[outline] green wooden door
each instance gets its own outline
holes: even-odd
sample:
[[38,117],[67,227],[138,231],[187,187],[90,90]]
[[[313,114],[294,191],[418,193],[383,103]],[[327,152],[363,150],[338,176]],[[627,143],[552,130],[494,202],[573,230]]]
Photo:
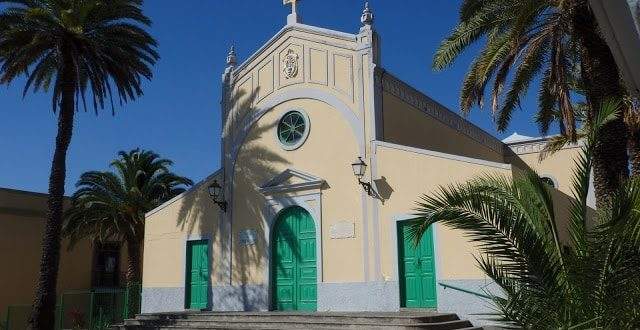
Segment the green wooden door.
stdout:
[[301,207],[291,207],[281,212],[274,227],[272,239],[272,289],[273,305],[276,310],[296,310],[315,311],[317,306],[317,284],[315,224],[309,213]]
[[435,262],[433,246],[433,234],[431,226],[416,247],[409,232],[410,222],[398,222],[398,253],[401,307],[414,308],[437,308],[436,295]]
[[186,263],[187,267],[186,274],[187,278],[186,283],[186,292],[185,307],[188,309],[204,309],[208,307],[208,294],[209,272],[209,261],[208,240],[199,240],[197,241],[187,241],[187,259]]

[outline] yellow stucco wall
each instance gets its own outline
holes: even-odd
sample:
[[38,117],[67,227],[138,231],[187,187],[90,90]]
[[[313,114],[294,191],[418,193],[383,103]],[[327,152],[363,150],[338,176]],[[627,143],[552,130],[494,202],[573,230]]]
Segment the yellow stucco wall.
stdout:
[[[42,234],[44,229],[46,205],[46,195],[20,191],[0,189],[0,259],[3,265],[0,269],[0,316],[5,314],[7,305],[30,305],[33,301],[39,270]],[[72,250],[68,250],[68,243],[63,240],[61,252],[57,289],[59,293],[69,290],[89,289],[91,285],[91,274],[93,249],[90,241],[81,241]]]
[[[363,277],[361,232],[362,226],[361,189],[355,181],[350,165],[358,154],[358,145],[352,129],[339,112],[323,102],[307,99],[300,99],[285,102],[275,107],[261,118],[251,130],[238,156],[235,171],[234,213],[233,218],[234,227],[233,232],[236,238],[240,230],[252,228],[258,230],[258,237],[264,237],[266,223],[272,219],[264,219],[264,213],[266,202],[264,196],[257,191],[258,187],[288,168],[299,170],[324,179],[328,185],[322,190],[322,236],[329,237],[329,227],[340,220],[355,222],[356,238],[350,239],[331,240],[327,238],[323,240],[323,277],[325,281],[361,281]],[[264,239],[260,239],[257,245],[246,247],[234,245],[234,283],[263,283],[265,278],[266,256]],[[276,125],[281,116],[290,109],[302,109],[310,119],[310,133],[305,143],[298,149],[291,151],[283,150],[276,136]]]
[[495,151],[437,120],[386,91],[383,95],[384,141],[425,149],[463,156],[499,162],[504,162],[503,154]]
[[[389,191],[383,203],[379,204],[380,210],[381,256],[382,272],[383,278],[397,280],[396,267],[396,241],[393,235],[394,218],[412,213],[417,201],[421,195],[435,192],[439,186],[455,183],[463,183],[469,179],[489,173],[511,176],[511,171],[508,165],[461,158],[456,159],[448,155],[432,155],[411,151],[403,150],[402,146],[387,144],[376,147],[376,154],[378,165],[378,175],[384,178]],[[477,268],[473,255],[477,251],[472,244],[465,239],[462,232],[452,230],[440,225],[436,225],[434,234],[435,240],[435,252],[437,256],[437,273],[440,279],[479,279],[484,278],[484,274]]]
[[547,176],[552,178],[558,185],[557,189],[570,197],[572,194],[572,187],[573,171],[575,167],[574,161],[581,151],[580,147],[570,147],[561,150],[547,157],[541,162],[539,158],[540,152],[538,151],[523,153],[516,155],[511,155],[510,159],[516,168],[520,169],[525,168],[529,168],[534,170],[542,177]]
[[[219,252],[222,248],[218,233],[218,219],[220,210],[213,202],[207,191],[208,185],[215,179],[220,180],[219,176],[214,176],[200,183],[191,190],[147,214],[145,222],[145,233],[143,267],[143,287],[184,287],[184,277],[186,257],[186,243],[187,239],[210,238],[212,242],[213,253],[212,258],[217,261],[219,257]],[[217,283],[222,280],[219,274],[220,269],[214,265],[211,273],[212,283]]]

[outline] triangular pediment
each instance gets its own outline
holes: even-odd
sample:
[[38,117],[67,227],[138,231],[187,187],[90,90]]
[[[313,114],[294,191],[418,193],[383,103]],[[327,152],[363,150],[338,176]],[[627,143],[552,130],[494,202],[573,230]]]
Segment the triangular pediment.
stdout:
[[262,185],[259,189],[260,192],[266,195],[277,193],[320,189],[325,181],[318,177],[292,168],[285,170]]

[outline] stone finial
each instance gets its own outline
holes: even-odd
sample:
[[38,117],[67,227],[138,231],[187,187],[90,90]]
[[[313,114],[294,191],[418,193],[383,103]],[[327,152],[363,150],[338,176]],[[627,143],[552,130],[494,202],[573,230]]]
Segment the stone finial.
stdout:
[[373,24],[374,18],[373,13],[370,8],[369,6],[369,2],[367,1],[363,10],[361,17],[361,23],[365,26],[369,26]]
[[233,45],[231,47],[227,56],[226,61],[227,66],[234,66],[237,64],[237,60],[236,53]]

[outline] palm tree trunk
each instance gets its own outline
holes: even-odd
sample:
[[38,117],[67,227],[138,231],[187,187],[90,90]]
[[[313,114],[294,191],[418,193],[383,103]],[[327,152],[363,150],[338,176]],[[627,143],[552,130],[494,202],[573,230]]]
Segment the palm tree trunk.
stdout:
[[56,290],[60,254],[62,217],[63,213],[66,171],[66,154],[72,138],[75,103],[75,79],[73,61],[70,56],[65,54],[65,66],[62,73],[62,91],[57,134],[49,181],[47,218],[42,240],[42,251],[39,274],[32,312],[29,324],[30,329],[36,329],[40,330],[53,329],[55,324]]
[[128,264],[126,276],[128,295],[129,298],[127,307],[129,312],[129,318],[140,312],[140,289],[141,281],[142,249],[142,240],[138,239],[132,239],[127,241]]
[[[573,25],[582,47],[580,56],[581,58],[582,78],[585,84],[587,100],[591,108],[590,118],[594,119],[603,102],[609,99],[622,100],[626,92],[620,82],[620,76],[614,59],[608,46],[601,36],[594,16],[590,9],[586,0],[575,0],[575,12]],[[627,128],[621,115],[620,117],[604,125],[594,148],[594,181],[595,193],[598,207],[604,206],[624,180],[628,179]]]
[[640,178],[640,127],[630,127],[629,132],[629,142],[628,140],[629,148],[629,154],[631,165],[632,170],[631,171],[631,176],[635,178]]

